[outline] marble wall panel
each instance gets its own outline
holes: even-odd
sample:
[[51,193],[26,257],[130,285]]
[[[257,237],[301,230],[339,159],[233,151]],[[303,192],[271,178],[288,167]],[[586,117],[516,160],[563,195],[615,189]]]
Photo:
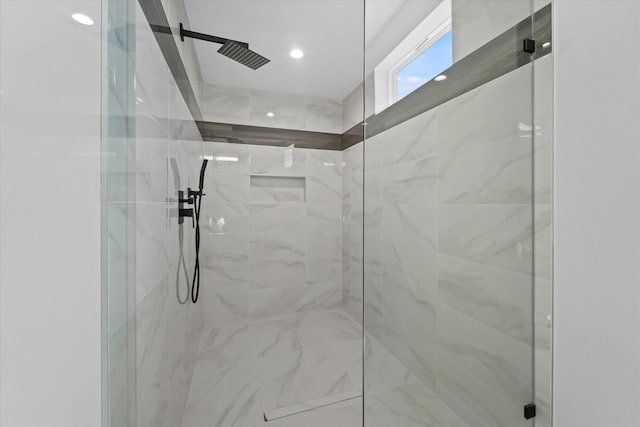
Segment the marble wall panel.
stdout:
[[[545,414],[539,422],[550,424],[551,280],[552,215],[551,199],[551,59],[547,56],[535,61],[535,111],[531,111],[531,67],[520,68],[429,111],[343,151],[342,197],[343,215],[343,307],[355,319],[361,322],[364,303],[365,330],[392,354],[433,394],[433,399],[454,412],[457,423],[482,426],[531,426],[522,416],[522,406],[532,399],[534,363],[536,373],[535,402]],[[411,411],[407,407],[393,415],[396,425]]]
[[281,92],[254,89],[231,87],[203,83],[198,85],[201,99],[201,108],[204,121],[247,125],[342,134],[342,103],[328,98],[312,97]]

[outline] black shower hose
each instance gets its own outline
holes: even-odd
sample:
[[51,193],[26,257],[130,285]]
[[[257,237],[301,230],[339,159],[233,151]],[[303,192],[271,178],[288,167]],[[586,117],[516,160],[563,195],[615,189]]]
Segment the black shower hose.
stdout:
[[207,159],[204,159],[201,167],[199,185],[199,191],[193,193],[193,197],[195,224],[195,264],[193,278],[192,282],[191,297],[193,303],[198,302],[200,283],[200,271],[199,260],[200,238],[200,229],[199,222],[203,192],[205,170],[207,165]]
[[200,248],[200,230],[199,221],[201,204],[202,198],[202,194],[195,196],[194,203],[195,229],[195,264],[193,277],[192,284],[192,290],[191,294],[192,298],[192,302],[195,303],[198,301],[200,282],[199,250]]

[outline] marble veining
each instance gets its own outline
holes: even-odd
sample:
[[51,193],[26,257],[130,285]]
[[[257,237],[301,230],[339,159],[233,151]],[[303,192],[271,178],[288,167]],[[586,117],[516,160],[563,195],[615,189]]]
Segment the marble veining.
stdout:
[[437,166],[437,160],[433,158],[424,158],[421,159],[388,165],[386,172],[388,176],[383,185],[383,201],[389,203],[425,203],[433,201],[437,194],[436,190],[438,181]]
[[442,205],[440,209],[439,237],[440,251],[447,254],[519,272],[531,274],[533,265],[532,241],[533,225],[533,214],[531,206],[523,205]]
[[274,409],[308,401],[332,394],[336,394],[357,388],[336,356],[326,347],[321,348],[295,351],[271,356],[262,356],[258,361],[261,376],[264,389],[265,409]]
[[[195,369],[209,384],[192,382],[188,403],[195,413],[185,426],[214,421],[227,425],[263,425],[259,415],[266,409],[281,409],[361,388],[359,373],[365,369],[365,414],[371,426],[529,426],[521,420],[521,401],[530,399],[531,333],[531,285],[546,286],[550,264],[550,204],[548,185],[531,183],[534,155],[538,172],[550,144],[531,145],[531,111],[520,85],[530,71],[523,67],[370,139],[365,160],[361,145],[339,153],[283,147],[244,147],[235,155],[214,142],[205,150],[239,158],[234,164],[221,164],[208,180],[211,192],[208,255],[204,270],[208,275],[203,291],[208,301],[203,314],[205,327]],[[317,408],[295,418],[314,427],[327,424],[339,412],[334,425],[355,417],[354,402],[346,402],[339,409]],[[305,178],[305,200],[296,191],[253,190],[250,176]],[[275,104],[263,100],[250,103],[249,117],[257,112],[265,120],[264,108],[276,108],[280,120],[302,127],[307,119],[298,115],[296,102]],[[535,314],[543,351],[548,351],[548,308],[543,303]],[[360,354],[362,309],[367,313],[365,361]],[[220,395],[233,382],[237,401]],[[533,194],[546,200],[547,205],[532,205]],[[285,418],[277,422],[285,426],[295,421]],[[537,399],[544,403],[546,390]]]
[[[342,133],[342,104],[330,99],[263,90],[221,86],[222,85],[200,84],[202,93],[202,114],[204,120],[212,122],[221,122],[248,125],[334,133]],[[269,111],[274,116],[266,116]]]
[[259,423],[263,420],[260,382],[255,362],[250,356],[226,363],[214,363],[209,359],[200,360],[195,367],[182,425],[183,427],[226,426],[232,426],[241,427]]
[[[356,371],[362,367],[356,346],[361,342],[362,328],[341,309],[332,309],[254,317],[244,321],[221,322],[215,327],[202,329],[197,357],[182,426],[191,427],[216,425],[245,427],[264,424],[263,412],[278,415],[278,411],[303,410],[307,411],[265,423],[266,425],[325,426],[350,426],[359,419],[363,401],[352,397],[362,395]],[[395,386],[413,381],[410,373],[388,353],[369,351],[369,359],[375,368],[385,368],[378,389],[388,384]],[[327,404],[342,399],[350,399],[336,404]]]
[[[408,405],[406,397],[395,405],[390,391],[378,402],[368,400],[378,420],[387,425],[531,426],[531,422],[522,419],[521,407],[532,399],[532,365],[536,363],[536,402],[546,413],[541,425],[548,425],[550,393],[549,372],[551,341],[551,170],[550,103],[546,94],[552,82],[550,56],[535,61],[535,112],[531,107],[531,67],[521,67],[388,129],[400,107],[376,116],[367,129],[368,139],[343,151],[342,201],[343,205],[342,251],[343,307],[356,319],[361,319],[364,304],[366,333],[391,354],[416,378],[415,387],[424,387],[421,402],[431,401],[441,412]],[[404,104],[418,105],[418,94]],[[374,373],[365,371],[365,382],[371,381]]]
[[531,342],[532,333],[531,290],[533,283],[533,277],[529,275],[510,271],[446,255],[440,254],[438,260],[439,270],[438,287],[440,302],[527,344]]
[[530,203],[532,199],[532,182],[533,154],[530,140],[515,138],[511,141],[484,146],[452,153],[439,157],[439,199],[441,203]]
[[306,268],[305,263],[301,260],[295,260],[289,261],[282,259],[271,261],[255,261],[249,263],[249,282],[251,289],[263,289],[299,286],[304,286]]
[[264,289],[256,288],[249,293],[249,299],[248,316],[253,317],[270,316],[301,311],[305,308],[306,287],[297,283],[293,285],[273,287]]
[[326,345],[321,331],[317,324],[310,319],[308,315],[301,313],[294,313],[290,315],[277,316],[271,319],[266,320],[257,325],[256,338],[256,350],[259,357],[317,347],[321,347]]
[[207,294],[222,294],[236,291],[244,291],[248,290],[249,275],[248,262],[219,262],[214,259],[202,256],[200,261],[201,265],[201,281]]
[[213,234],[236,233],[246,232],[248,230],[249,216],[249,203],[231,203],[219,204],[211,203],[206,196],[203,199],[203,205],[200,222],[202,231]]
[[289,176],[305,176],[307,167],[307,150],[303,149],[294,148],[292,143],[292,147],[276,147],[252,146],[250,173],[256,175]]
[[443,307],[439,307],[439,320],[440,328],[438,338],[438,349],[440,368],[446,371],[458,369],[464,369],[472,372],[474,376],[490,387],[495,393],[499,394],[516,405],[531,398],[532,382],[531,374],[532,356],[531,347],[498,332],[472,319],[466,317],[453,310]]
[[241,204],[250,202],[250,178],[248,174],[237,175],[227,174],[207,174],[204,185],[206,190],[206,203],[219,205],[226,204]]
[[422,427],[426,426],[449,427],[468,427],[473,426],[477,424],[468,424],[462,419],[443,402],[434,395],[429,389],[419,382],[412,383],[373,394],[369,401],[372,411],[385,425],[391,425],[399,427]]
[[306,237],[304,233],[297,232],[287,233],[267,232],[251,233],[249,240],[249,255],[252,260],[257,261],[278,261],[283,260],[289,262],[304,259],[306,250]]
[[306,216],[306,210],[303,204],[270,203],[250,204],[250,216],[249,229],[251,233],[260,232],[296,232],[302,229],[305,224]]

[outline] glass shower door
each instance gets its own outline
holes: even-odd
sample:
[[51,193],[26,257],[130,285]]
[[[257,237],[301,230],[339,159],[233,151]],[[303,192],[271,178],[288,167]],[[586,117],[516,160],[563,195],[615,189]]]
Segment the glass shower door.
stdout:
[[[546,209],[537,206],[534,173],[533,61],[548,36],[550,6],[534,8],[531,1],[452,0],[437,3],[411,2],[396,5],[383,29],[376,28],[374,16],[368,17],[372,24],[366,29],[387,36],[386,49],[368,33],[366,84],[367,107],[364,148],[364,323],[365,327],[364,400],[365,426],[392,425],[419,425],[508,427],[533,425],[534,381],[534,244],[538,239],[537,228],[547,228]],[[374,0],[366,3],[368,14],[385,13]]]

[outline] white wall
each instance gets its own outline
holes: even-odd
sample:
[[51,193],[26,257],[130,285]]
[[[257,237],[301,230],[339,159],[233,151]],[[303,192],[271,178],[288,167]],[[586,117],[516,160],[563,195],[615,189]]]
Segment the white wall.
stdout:
[[[0,4],[0,315],[0,425],[8,427],[100,426],[101,342],[100,290],[100,159],[102,26],[100,1],[47,1],[3,0]],[[78,25],[69,15],[80,11],[94,19],[94,26]]]
[[555,202],[554,411],[556,427],[629,427],[638,425],[638,404],[640,396],[640,148],[637,126],[640,115],[640,1],[593,1],[557,0],[554,4],[555,124]]

